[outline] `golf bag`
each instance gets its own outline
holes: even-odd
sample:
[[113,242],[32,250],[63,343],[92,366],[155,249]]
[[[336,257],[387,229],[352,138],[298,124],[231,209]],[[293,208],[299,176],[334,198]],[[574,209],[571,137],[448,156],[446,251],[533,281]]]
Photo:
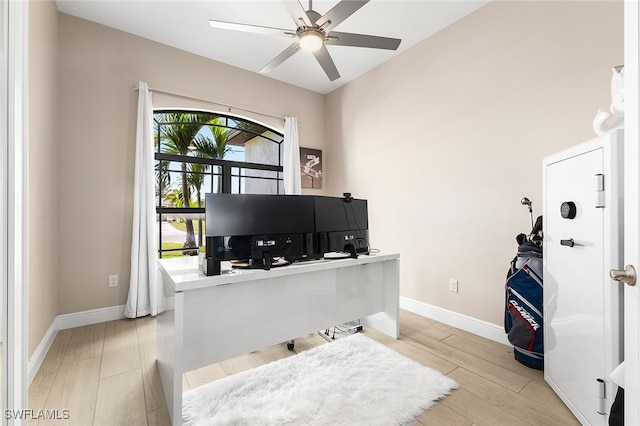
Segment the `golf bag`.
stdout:
[[518,235],[517,240],[519,245],[517,255],[512,261],[507,276],[505,288],[505,308],[504,327],[509,341],[514,347],[514,356],[517,361],[529,367],[542,370],[544,365],[543,335],[543,256],[540,236],[542,228],[542,219],[540,215],[531,233],[532,239],[523,234]]

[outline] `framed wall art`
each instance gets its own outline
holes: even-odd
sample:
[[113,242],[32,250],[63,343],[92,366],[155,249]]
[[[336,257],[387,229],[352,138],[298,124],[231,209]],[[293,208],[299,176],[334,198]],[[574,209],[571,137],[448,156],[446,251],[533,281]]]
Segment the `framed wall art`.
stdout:
[[322,169],[323,165],[322,160],[322,151],[320,150],[300,147],[300,157],[301,179],[301,188],[307,188],[322,189],[322,182],[323,174]]

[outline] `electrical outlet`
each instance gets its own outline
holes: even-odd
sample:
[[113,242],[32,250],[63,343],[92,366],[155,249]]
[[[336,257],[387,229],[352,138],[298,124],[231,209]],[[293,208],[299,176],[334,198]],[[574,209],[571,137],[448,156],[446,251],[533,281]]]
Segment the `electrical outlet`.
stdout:
[[454,279],[449,279],[449,291],[457,293],[458,291],[458,280]]
[[118,275],[109,275],[108,284],[109,287],[117,287],[118,285]]

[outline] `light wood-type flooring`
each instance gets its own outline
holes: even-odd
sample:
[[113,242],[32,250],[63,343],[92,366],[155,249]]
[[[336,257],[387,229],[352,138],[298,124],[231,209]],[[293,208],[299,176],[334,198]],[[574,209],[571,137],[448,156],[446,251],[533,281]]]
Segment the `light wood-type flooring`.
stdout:
[[[58,424],[86,426],[91,425],[141,425],[158,426],[169,425],[169,417],[155,361],[156,320],[150,317],[133,320],[126,319],[59,331],[41,367],[29,388],[29,405],[32,410],[68,410],[69,420],[31,420],[30,425]],[[417,420],[417,425],[509,425],[579,425],[577,421],[544,381],[542,372],[525,367],[514,360],[511,348],[403,310],[401,314],[401,339],[394,340],[370,328],[363,330],[366,335],[421,363],[449,375],[460,387]],[[284,343],[187,373],[183,377],[183,389],[189,389],[220,378],[276,360],[327,342],[318,334],[296,339],[294,352],[288,351]]]

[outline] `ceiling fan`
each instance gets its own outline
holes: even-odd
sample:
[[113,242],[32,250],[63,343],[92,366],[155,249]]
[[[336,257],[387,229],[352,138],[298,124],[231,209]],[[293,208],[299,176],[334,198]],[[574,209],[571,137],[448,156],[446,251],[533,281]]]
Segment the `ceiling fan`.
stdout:
[[298,0],[286,0],[284,2],[296,26],[295,30],[284,29],[236,23],[214,20],[209,21],[210,25],[216,28],[255,33],[290,37],[298,39],[263,67],[259,72],[268,73],[301,49],[311,51],[331,82],[338,79],[340,75],[325,45],[334,45],[392,50],[396,50],[400,43],[401,39],[332,31],[337,26],[367,3],[370,0],[343,0],[322,16],[312,8],[312,0],[309,0],[309,10],[305,11]]

